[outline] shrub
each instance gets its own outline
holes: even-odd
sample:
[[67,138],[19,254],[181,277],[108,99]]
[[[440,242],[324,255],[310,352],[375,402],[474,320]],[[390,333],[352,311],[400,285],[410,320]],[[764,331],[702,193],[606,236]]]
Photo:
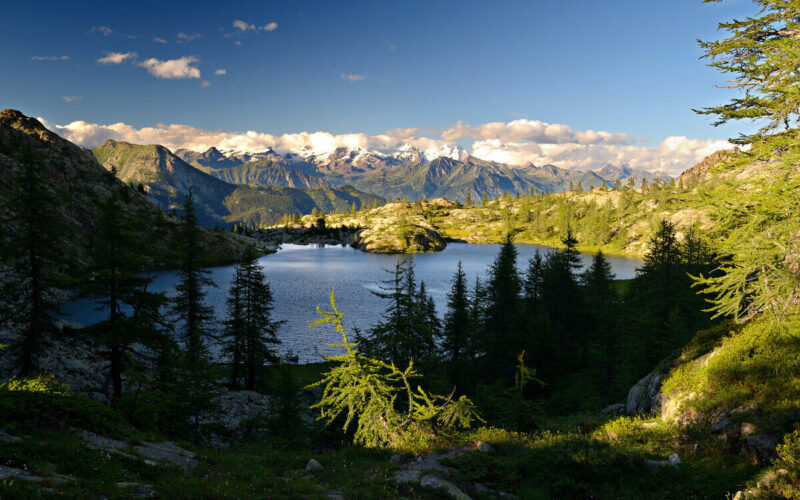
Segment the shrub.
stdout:
[[317,311],[323,318],[310,322],[310,328],[332,322],[342,339],[342,343],[331,346],[345,348],[345,354],[325,357],[335,365],[320,380],[308,387],[323,387],[322,399],[311,407],[320,409],[320,418],[329,424],[341,416],[345,417],[344,430],[355,424],[354,443],[370,447],[385,447],[412,451],[432,446],[439,438],[443,438],[459,427],[468,428],[473,420],[479,419],[471,401],[463,395],[458,399],[429,394],[420,387],[412,389],[411,380],[422,377],[414,368],[413,361],[402,371],[393,364],[360,355],[357,350],[357,343],[349,343],[342,321],[343,314],[338,311],[335,302],[335,296],[332,291],[330,298],[332,311],[328,312],[317,307]]

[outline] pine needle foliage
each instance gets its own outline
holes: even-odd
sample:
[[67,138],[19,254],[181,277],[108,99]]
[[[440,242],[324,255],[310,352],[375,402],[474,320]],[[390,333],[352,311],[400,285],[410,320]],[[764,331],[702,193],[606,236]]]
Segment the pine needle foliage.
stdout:
[[[728,33],[728,38],[712,41],[699,41],[699,45],[705,52],[705,57],[711,60],[710,66],[731,77],[723,88],[739,90],[742,94],[725,104],[696,110],[699,114],[716,115],[718,120],[713,125],[720,125],[732,120],[741,119],[758,120],[765,123],[760,132],[765,133],[772,132],[782,126],[789,128],[792,123],[796,124],[800,107],[800,73],[797,69],[800,58],[800,0],[754,0],[759,9],[756,15],[719,24],[719,29]],[[759,136],[741,137],[738,142],[751,142]],[[705,0],[706,3],[714,3],[720,0]]]
[[430,394],[418,386],[413,388],[413,381],[423,377],[415,368],[412,360],[404,370],[393,364],[358,354],[358,343],[350,342],[342,321],[343,315],[336,306],[334,291],[330,296],[330,312],[317,307],[317,311],[322,317],[309,323],[310,328],[326,324],[333,324],[343,343],[331,345],[345,349],[343,354],[325,357],[335,365],[320,380],[308,387],[323,387],[321,400],[310,408],[321,410],[319,420],[326,420],[330,424],[340,418],[344,418],[343,428],[346,432],[355,426],[353,440],[354,444],[372,448],[389,448],[405,450],[415,450],[429,447],[438,440],[450,437],[457,428],[467,428],[476,420],[480,419],[472,402],[464,396],[454,399],[453,394],[447,397]]

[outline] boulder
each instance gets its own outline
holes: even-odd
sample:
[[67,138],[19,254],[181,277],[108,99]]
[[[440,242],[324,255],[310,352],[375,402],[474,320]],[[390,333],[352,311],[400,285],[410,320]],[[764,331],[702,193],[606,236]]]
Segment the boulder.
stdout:
[[305,467],[305,471],[313,473],[318,472],[323,470],[324,468],[318,461],[312,458],[310,459],[309,459]]
[[480,441],[476,444],[476,450],[483,453],[492,454],[496,454],[496,450],[490,445],[487,443]]
[[751,435],[746,438],[746,444],[756,457],[760,463],[768,463],[778,457],[776,449],[780,439],[780,435],[773,433],[765,433],[763,434],[759,434]]
[[601,411],[601,415],[612,416],[620,416],[625,414],[626,410],[626,403],[618,403],[614,404],[608,406]]
[[421,487],[426,487],[445,490],[450,497],[456,500],[472,500],[470,496],[465,493],[453,483],[434,475],[430,474],[421,478],[420,483]]
[[637,415],[649,413],[653,408],[654,399],[658,396],[664,374],[653,372],[640,379],[630,390],[627,397],[626,411],[627,415]]

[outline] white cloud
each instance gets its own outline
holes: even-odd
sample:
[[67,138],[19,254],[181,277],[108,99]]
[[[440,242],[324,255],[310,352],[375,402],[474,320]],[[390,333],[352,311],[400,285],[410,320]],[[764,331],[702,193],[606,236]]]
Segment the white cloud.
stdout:
[[361,81],[365,79],[365,75],[353,74],[343,73],[339,76],[343,79],[348,81],[353,82]]
[[98,32],[104,35],[104,36],[108,36],[115,32],[110,28],[106,26],[98,25],[98,26],[91,27],[90,32]]
[[203,80],[200,85],[202,89],[203,88],[206,88],[211,86],[211,82],[207,81],[208,80]]
[[395,51],[397,48],[396,44],[390,43],[389,48],[390,51]]
[[146,68],[150,74],[158,78],[167,79],[190,79],[195,78],[199,79],[201,76],[200,70],[192,65],[199,63],[199,59],[193,56],[186,56],[178,59],[168,60],[159,60],[155,58],[151,58],[139,63],[139,66]]
[[733,146],[727,140],[704,139],[693,139],[681,136],[672,136],[653,146],[641,146],[630,144],[581,144],[576,142],[566,143],[533,143],[503,142],[497,139],[480,140],[472,143],[472,154],[478,158],[517,165],[533,164],[538,165],[553,164],[562,168],[586,170],[599,168],[607,164],[620,165],[628,165],[634,168],[652,171],[663,171],[675,176],[695,164],[711,153],[721,149],[729,149]]
[[96,60],[98,63],[107,65],[112,64],[114,65],[121,64],[128,61],[133,61],[137,58],[137,54],[134,52],[123,53],[115,52],[106,52],[106,56],[105,56]]
[[265,31],[273,31],[277,29],[279,25],[275,22],[269,22],[268,24],[264,25],[261,29]]
[[71,96],[65,95],[61,98],[66,102],[73,102],[82,100],[82,97],[80,96]]
[[154,42],[162,44],[166,44],[167,42],[166,40],[158,37],[157,37],[153,39],[153,43]]
[[69,56],[63,55],[65,56],[35,56],[31,57],[32,60],[39,61],[64,61],[69,60]]
[[629,142],[628,134],[603,132],[597,132],[590,130],[575,133],[569,125],[557,124],[552,124],[536,120],[522,118],[507,123],[501,122],[492,122],[475,126],[459,122],[443,131],[442,136],[445,140],[456,141],[470,138],[484,140],[497,139],[503,142],[563,143],[570,142],[585,144],[605,143],[614,144],[624,144]]
[[179,32],[176,36],[177,43],[187,43],[199,39],[203,38],[204,35],[199,33],[194,33],[188,34],[183,32]]
[[127,34],[114,30],[109,27],[101,25],[97,25],[92,27],[89,31],[91,33],[100,33],[104,36],[109,36],[113,34],[124,37],[132,39],[136,38],[135,36]]
[[216,70],[215,70],[214,74],[218,76],[226,75],[227,73],[226,69],[218,69]]
[[[543,132],[517,126],[508,130],[493,123],[475,126],[485,136],[491,129],[520,140],[493,137],[477,138],[470,145],[471,154],[477,158],[516,165],[534,164],[538,166],[552,164],[564,168],[585,170],[600,168],[608,163],[653,171],[660,170],[676,175],[695,164],[714,151],[732,148],[731,144],[724,140],[687,138],[682,136],[670,136],[657,144],[649,146],[627,140],[623,143],[617,134],[591,131],[574,132],[566,125],[547,124]],[[391,153],[407,144],[420,150],[430,157],[441,155],[456,157],[462,153],[456,144],[444,135],[465,125],[457,124],[441,133],[426,137],[419,128],[393,129],[381,134],[371,135],[361,133],[333,134],[324,131],[295,133],[276,135],[254,131],[238,132],[212,131],[179,124],[160,124],[153,127],[136,128],[123,123],[101,125],[78,121],[61,126],[40,119],[45,126],[66,138],[84,147],[95,147],[109,138],[139,144],[161,144],[173,150],[180,148],[202,151],[212,146],[223,149],[243,151],[259,151],[270,147],[282,153],[312,152],[319,154],[329,153],[337,147],[359,148]],[[541,140],[535,143],[531,138]]]
[[256,25],[247,23],[245,21],[239,20],[235,20],[233,23],[234,28],[244,32],[250,31],[256,29]]

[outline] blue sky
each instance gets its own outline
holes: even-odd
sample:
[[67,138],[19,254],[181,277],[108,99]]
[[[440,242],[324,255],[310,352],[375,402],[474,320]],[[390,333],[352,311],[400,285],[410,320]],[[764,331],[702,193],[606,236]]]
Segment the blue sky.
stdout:
[[[78,120],[100,125],[121,122],[136,128],[165,124],[183,124],[205,130],[254,131],[276,134],[317,131],[374,134],[397,128],[418,128],[417,135],[434,135],[460,121],[475,125],[524,119],[567,125],[573,129],[617,132],[653,145],[671,136],[719,140],[737,135],[745,126],[711,127],[708,118],[695,115],[690,109],[725,101],[726,91],[713,88],[723,77],[704,65],[695,39],[715,38],[717,22],[754,12],[752,1],[736,0],[709,5],[696,0],[648,1],[541,0],[482,2],[324,1],[276,2],[9,2],[0,7],[5,21],[0,32],[0,63],[7,73],[0,80],[1,104],[61,125]],[[182,75],[162,66],[162,74],[189,78],[158,78],[141,65],[154,65],[193,57]],[[120,64],[102,64],[97,61],[111,53],[134,54]]]

